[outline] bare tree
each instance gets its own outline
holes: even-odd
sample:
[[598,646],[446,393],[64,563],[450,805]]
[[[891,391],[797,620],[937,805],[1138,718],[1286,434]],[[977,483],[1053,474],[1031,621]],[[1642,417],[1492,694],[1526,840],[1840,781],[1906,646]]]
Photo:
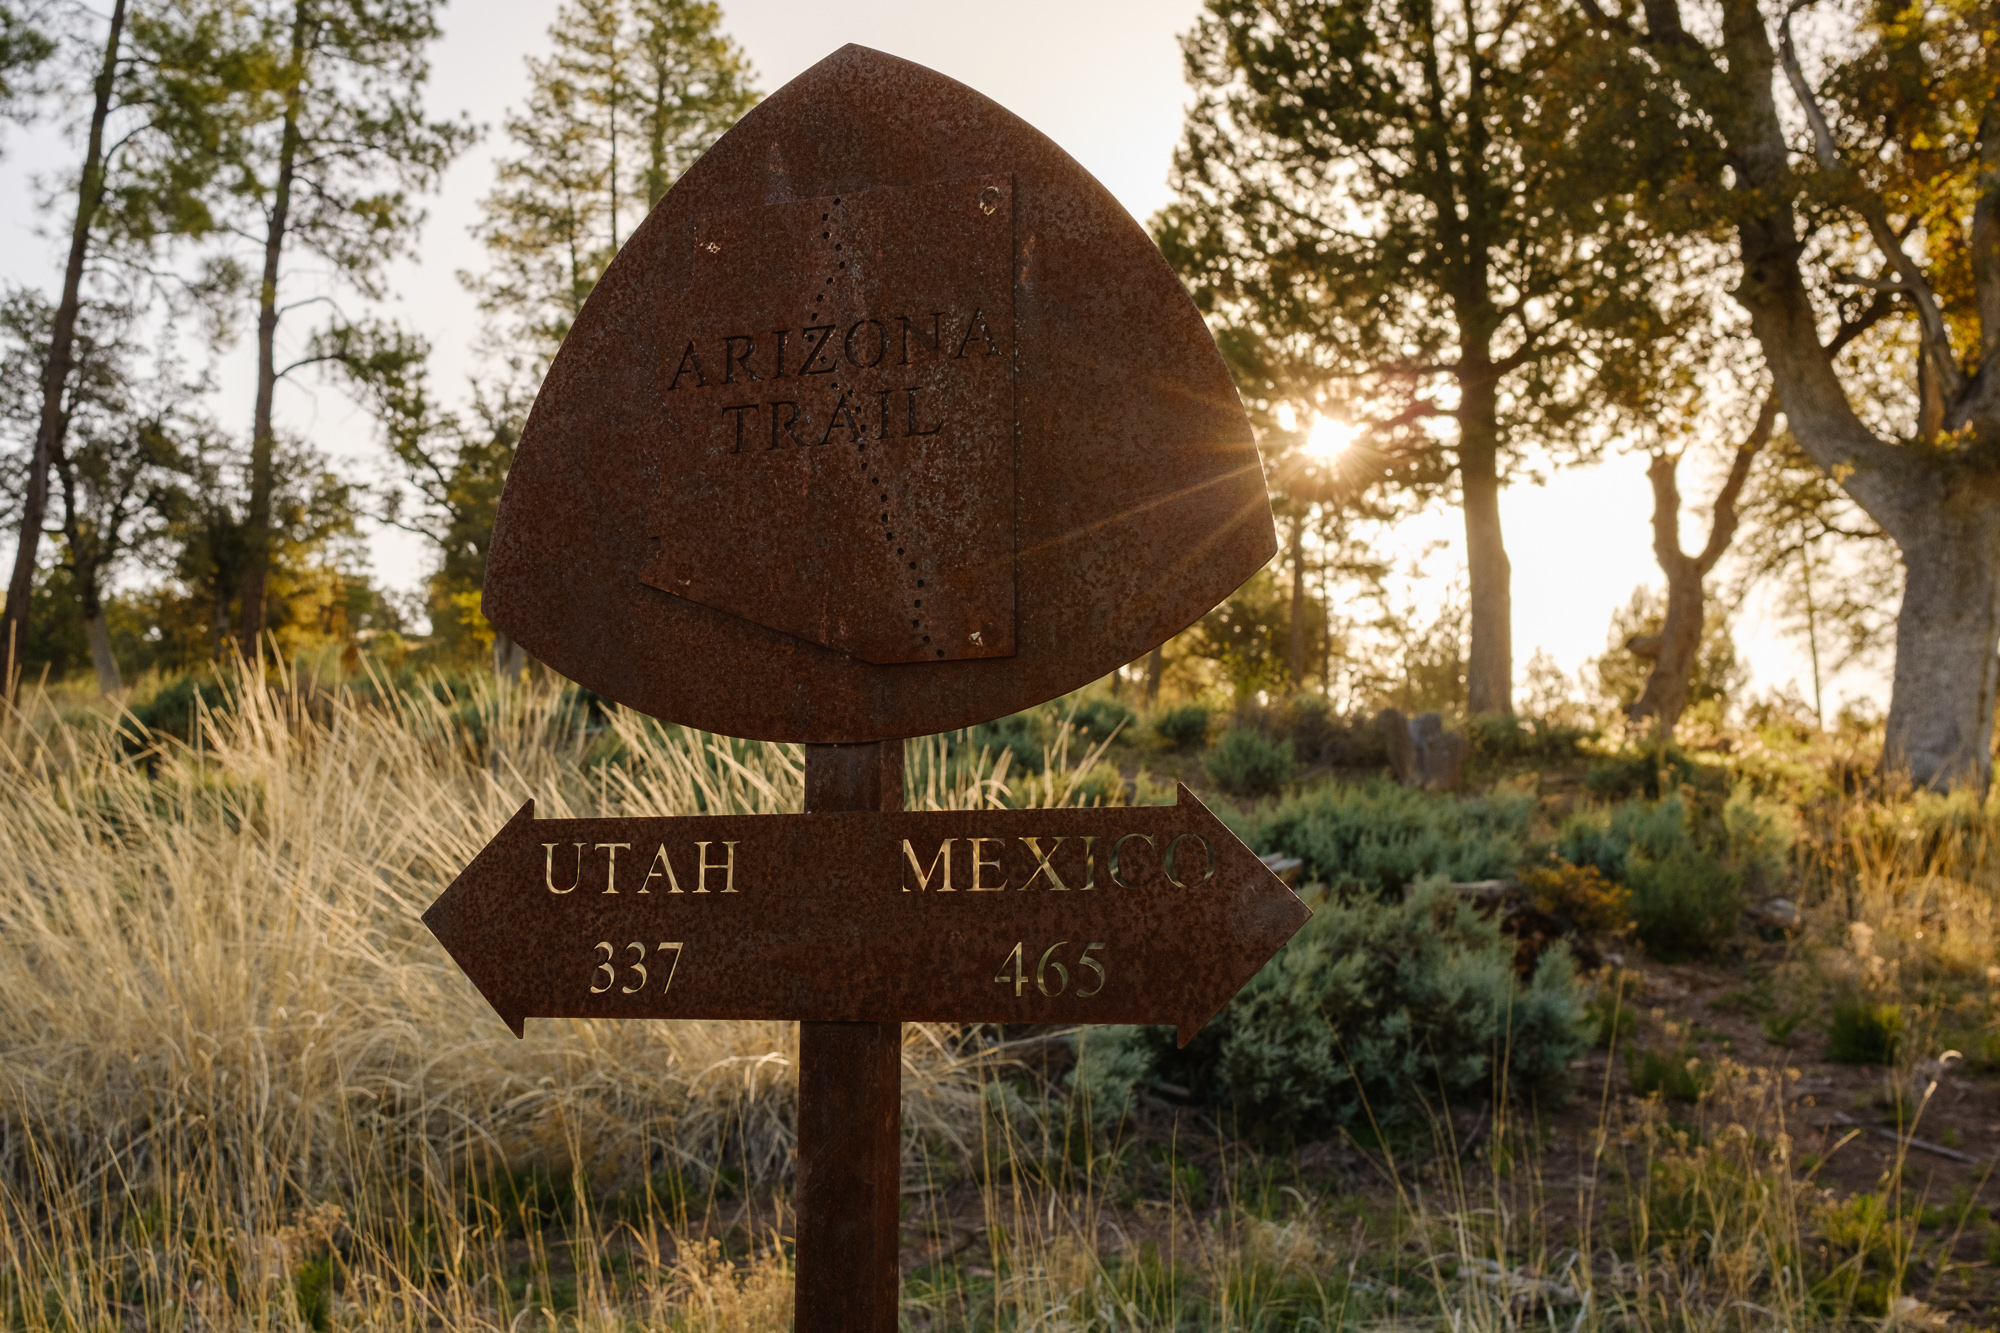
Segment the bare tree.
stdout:
[[1624,647],[1652,664],[1643,693],[1626,711],[1633,718],[1655,717],[1662,735],[1670,737],[1688,704],[1707,617],[1707,579],[1733,540],[1738,524],[1738,503],[1756,455],[1770,440],[1777,412],[1776,398],[1767,397],[1747,438],[1735,450],[1731,466],[1713,507],[1709,536],[1699,553],[1690,555],[1681,548],[1679,522],[1682,499],[1678,483],[1679,454],[1655,453],[1647,471],[1654,497],[1654,549],[1668,585],[1663,626],[1657,634],[1632,636]]

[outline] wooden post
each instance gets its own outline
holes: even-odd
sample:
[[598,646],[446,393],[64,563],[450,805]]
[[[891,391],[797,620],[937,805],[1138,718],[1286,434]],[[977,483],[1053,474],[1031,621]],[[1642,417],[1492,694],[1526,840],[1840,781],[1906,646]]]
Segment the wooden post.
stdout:
[[[899,1316],[900,1094],[901,1023],[801,1022],[799,1035],[798,1172],[796,1192],[795,1333],[895,1333]],[[890,741],[864,745],[806,745],[805,811],[894,811],[902,809],[902,742]]]

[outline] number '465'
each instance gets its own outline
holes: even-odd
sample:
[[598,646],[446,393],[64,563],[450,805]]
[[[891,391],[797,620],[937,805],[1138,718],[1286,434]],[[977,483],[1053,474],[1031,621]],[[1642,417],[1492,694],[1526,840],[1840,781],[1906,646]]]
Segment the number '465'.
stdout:
[[[1055,955],[1070,942],[1061,940],[1042,952],[1032,974],[1033,983],[1043,996],[1053,997],[1063,994],[1071,982],[1070,970]],[[1079,998],[1090,998],[1102,990],[1106,982],[1106,972],[1101,960],[1092,956],[1093,952],[1105,949],[1105,942],[1091,942],[1084,945],[1074,964],[1080,983],[1085,969],[1095,974],[1095,983],[1085,990],[1080,984],[1074,995]],[[994,980],[997,984],[1013,986],[1015,998],[1021,997],[1030,979],[1025,963],[1026,951],[1022,942],[1017,942]]]

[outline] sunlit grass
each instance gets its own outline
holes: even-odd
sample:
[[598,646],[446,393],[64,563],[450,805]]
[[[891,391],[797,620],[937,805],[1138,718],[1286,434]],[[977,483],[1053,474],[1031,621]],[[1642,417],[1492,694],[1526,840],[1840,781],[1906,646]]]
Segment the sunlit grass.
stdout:
[[[596,719],[553,687],[479,685],[470,700],[382,689],[371,702],[279,681],[235,693],[186,746],[32,694],[0,735],[0,1322],[11,1328],[779,1329],[789,1325],[794,1028],[784,1023],[535,1021],[517,1042],[417,922],[417,915],[525,799],[546,817],[797,810],[802,751],[683,732],[613,708]],[[1861,1318],[1929,1318],[1912,1291],[1927,1260],[1897,1168],[1877,1194],[1830,1200],[1794,1156],[1784,1073],[1716,1061],[1686,1106],[1626,1097],[1618,1051],[1587,1135],[1551,1149],[1537,1107],[1494,1105],[1473,1126],[1438,1111],[1427,1134],[1344,1148],[1365,1186],[1344,1194],[1302,1177],[1286,1149],[1233,1142],[1196,1109],[1105,1132],[1032,1064],[1049,1041],[1001,1043],[986,1031],[909,1024],[905,1042],[906,1324],[923,1329],[1301,1329],[1413,1325],[1457,1330],[1837,1327]],[[1921,1035],[1951,1020],[1950,998],[1997,984],[1990,814],[1978,804],[1896,796],[1844,798],[1821,807],[1800,874],[1819,902],[1794,976],[1910,1006]],[[1099,799],[1083,780],[1103,758],[1060,732],[1039,776],[937,737],[908,746],[909,801],[922,809]],[[1905,1134],[1924,1116],[1926,1037],[1893,1070]]]

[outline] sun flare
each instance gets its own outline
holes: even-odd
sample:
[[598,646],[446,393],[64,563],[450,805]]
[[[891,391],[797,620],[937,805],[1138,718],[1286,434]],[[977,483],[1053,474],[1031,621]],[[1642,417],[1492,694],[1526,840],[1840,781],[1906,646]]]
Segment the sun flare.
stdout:
[[1351,446],[1360,432],[1360,428],[1350,423],[1329,417],[1316,416],[1308,432],[1305,448],[1309,455],[1320,461],[1330,461]]

